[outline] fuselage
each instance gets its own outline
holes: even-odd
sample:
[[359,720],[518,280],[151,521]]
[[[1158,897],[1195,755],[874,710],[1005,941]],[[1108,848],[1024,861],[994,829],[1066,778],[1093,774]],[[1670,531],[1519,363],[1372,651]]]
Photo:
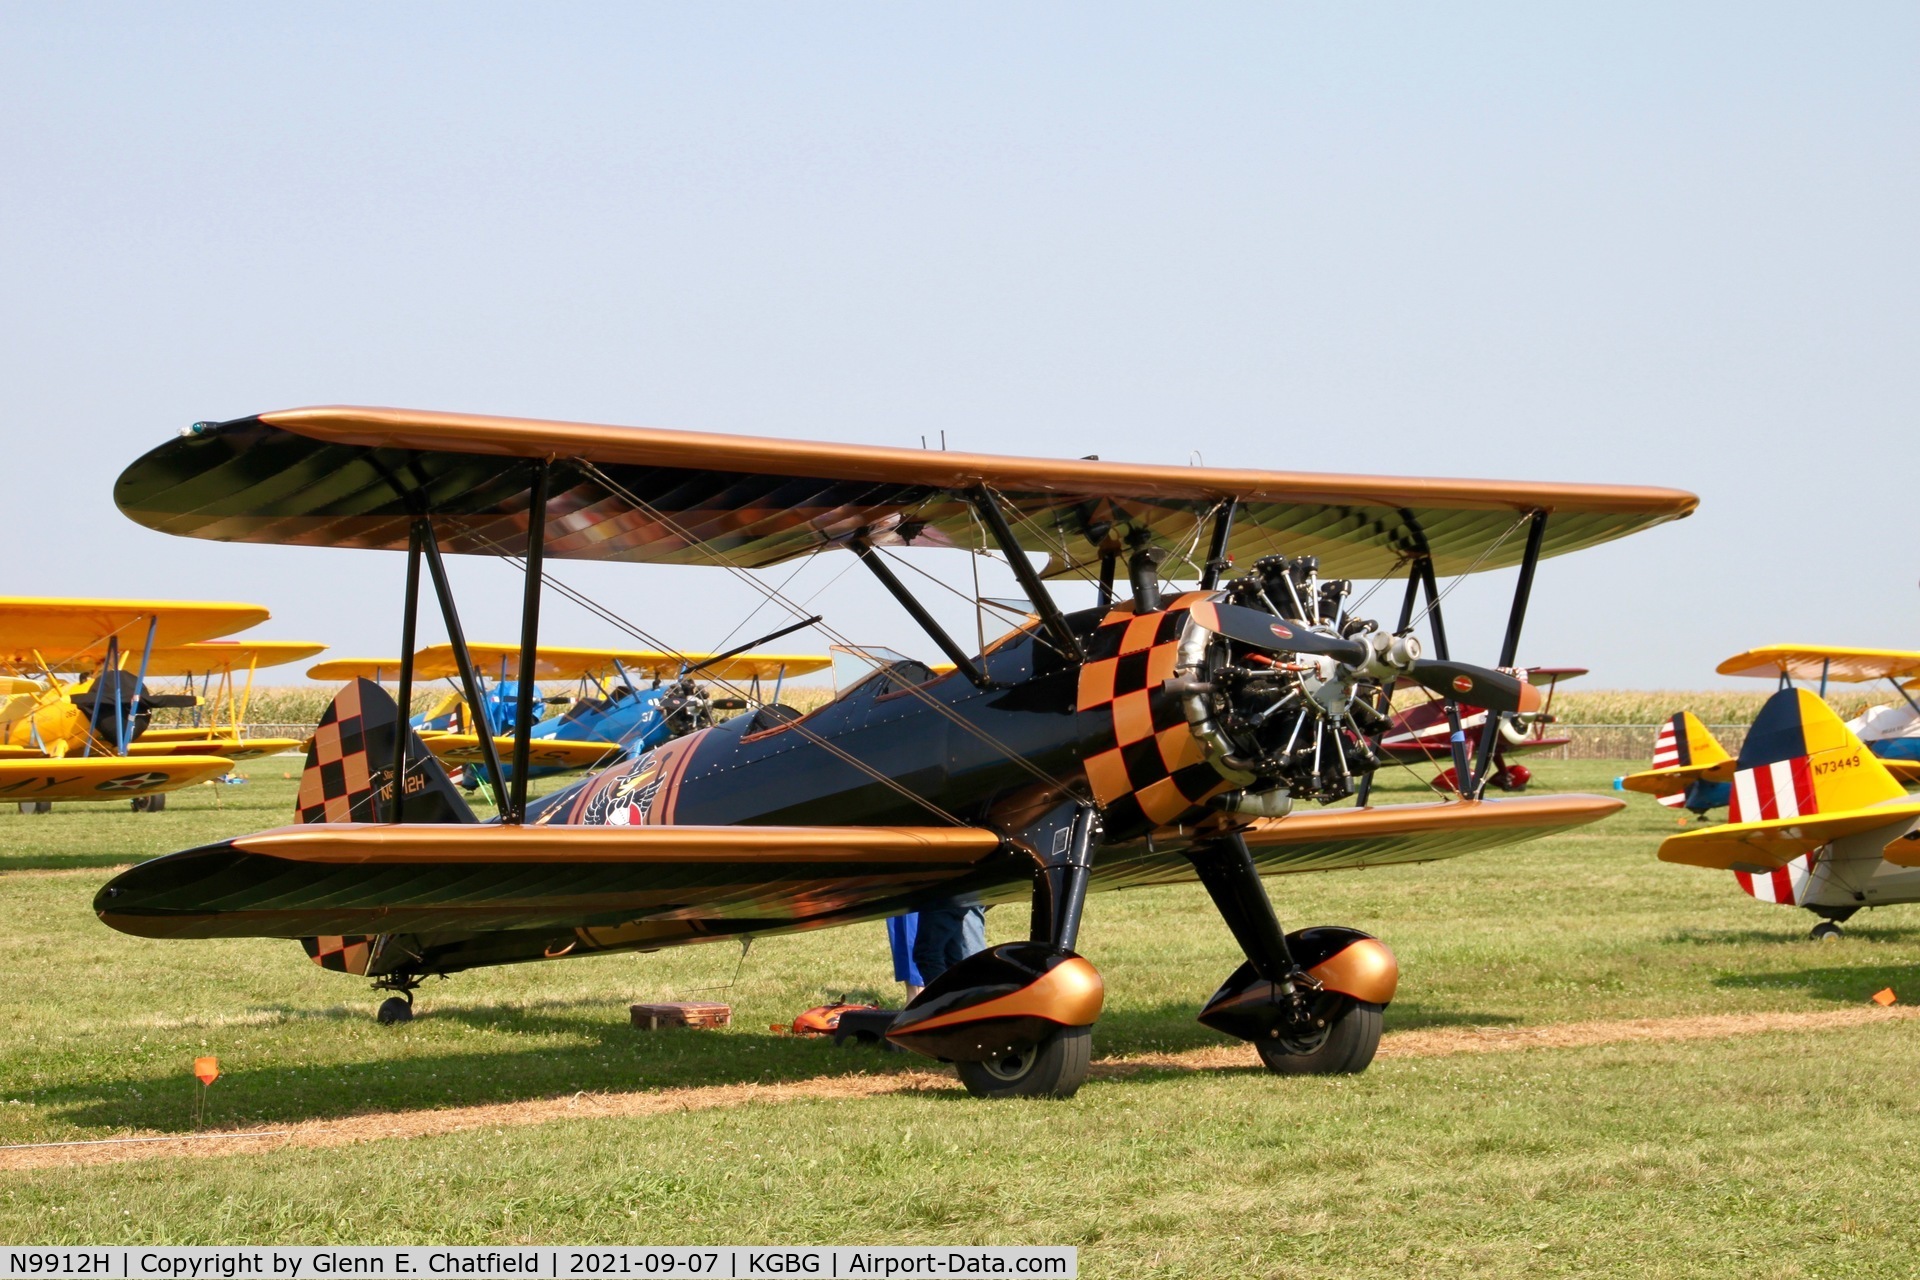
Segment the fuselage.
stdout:
[[639,759],[593,775],[530,806],[528,821],[591,824],[921,825],[942,816],[1007,831],[1026,815],[1080,795],[1102,808],[1110,841],[1200,817],[1207,800],[1231,787],[1196,744],[1178,694],[1165,687],[1192,601],[1208,597],[1194,592],[1146,615],[1125,607],[1068,614],[1068,623],[1087,651],[1085,664],[1072,663],[1036,623],[1013,632],[976,660],[987,684],[979,688],[958,671],[940,677],[912,661],[882,668],[804,718],[769,708],[668,743]]

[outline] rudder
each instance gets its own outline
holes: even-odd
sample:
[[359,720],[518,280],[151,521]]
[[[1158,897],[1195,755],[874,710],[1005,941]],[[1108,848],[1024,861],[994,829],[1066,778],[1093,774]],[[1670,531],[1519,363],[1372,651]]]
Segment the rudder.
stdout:
[[1907,798],[1904,788],[1820,697],[1805,689],[1788,688],[1775,693],[1762,708],[1749,731],[1736,763],[1730,819],[1736,823],[1844,812]]
[[[391,814],[393,753],[398,716],[395,702],[377,683],[361,678],[341,690],[327,708],[310,743],[296,803],[298,822],[386,822]],[[436,760],[409,727],[404,821],[411,823],[473,823],[478,821]]]

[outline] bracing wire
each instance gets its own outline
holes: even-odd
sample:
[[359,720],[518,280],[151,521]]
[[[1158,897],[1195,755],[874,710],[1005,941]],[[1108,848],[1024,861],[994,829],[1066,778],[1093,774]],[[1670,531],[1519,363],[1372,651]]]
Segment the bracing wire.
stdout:
[[[711,546],[671,517],[621,485],[588,460],[576,458],[575,463],[614,493],[634,505],[635,509],[655,520],[752,588],[788,610],[797,618],[809,617],[804,609],[779,591],[762,582],[745,568]],[[910,694],[934,711],[1040,781],[1065,790],[1073,789],[1067,782],[1049,773],[999,740],[985,729],[957,712],[919,686],[908,685],[902,691]],[[828,624],[820,622],[814,626],[833,643],[858,651],[860,647]]]
[[[787,722],[785,727],[794,730],[805,740],[821,747],[840,760],[949,823],[958,826],[969,825],[942,807],[851,754],[796,720]],[[543,569],[542,581],[568,599],[618,629],[656,649],[686,659],[683,653]],[[500,544],[484,535],[478,535],[501,559],[526,571],[525,559],[507,551]],[[746,697],[748,691],[732,681],[715,677],[709,681],[737,696]]]

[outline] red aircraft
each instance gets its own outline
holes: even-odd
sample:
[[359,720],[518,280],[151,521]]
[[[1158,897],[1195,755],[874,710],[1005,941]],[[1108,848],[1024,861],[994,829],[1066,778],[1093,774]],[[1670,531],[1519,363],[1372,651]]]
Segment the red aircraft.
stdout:
[[[1482,785],[1509,792],[1523,791],[1532,779],[1531,769],[1511,758],[1567,745],[1570,740],[1566,735],[1547,736],[1547,726],[1556,721],[1550,710],[1557,682],[1587,674],[1589,669],[1573,667],[1534,667],[1517,671],[1531,684],[1547,689],[1540,710],[1499,716],[1491,767]],[[1377,744],[1377,750],[1388,759],[1405,764],[1450,762],[1430,783],[1437,791],[1458,792],[1459,772],[1451,763],[1451,737],[1454,731],[1444,700],[1433,696],[1394,714],[1392,723]],[[1474,738],[1486,728],[1487,709],[1462,703],[1458,707],[1460,731]],[[1416,689],[1421,687],[1403,680],[1400,689]]]

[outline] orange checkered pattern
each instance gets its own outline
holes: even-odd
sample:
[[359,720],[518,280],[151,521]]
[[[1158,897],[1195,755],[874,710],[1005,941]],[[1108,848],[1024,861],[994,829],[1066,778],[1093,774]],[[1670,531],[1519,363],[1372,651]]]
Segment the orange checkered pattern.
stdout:
[[303,947],[311,960],[325,970],[363,976],[367,973],[372,954],[374,939],[369,936],[313,936],[301,939]]
[[376,821],[373,784],[368,760],[361,685],[365,681],[355,681],[337,695],[323,716],[311,742],[296,802],[300,823]]
[[1205,758],[1186,721],[1178,698],[1161,687],[1173,675],[1178,641],[1192,604],[1210,596],[1196,591],[1179,597],[1161,612],[1136,616],[1129,604],[1110,610],[1088,643],[1088,660],[1081,668],[1076,706],[1080,716],[1093,718],[1093,746],[1083,763],[1095,797],[1102,807],[1108,836],[1175,824],[1230,786]]

